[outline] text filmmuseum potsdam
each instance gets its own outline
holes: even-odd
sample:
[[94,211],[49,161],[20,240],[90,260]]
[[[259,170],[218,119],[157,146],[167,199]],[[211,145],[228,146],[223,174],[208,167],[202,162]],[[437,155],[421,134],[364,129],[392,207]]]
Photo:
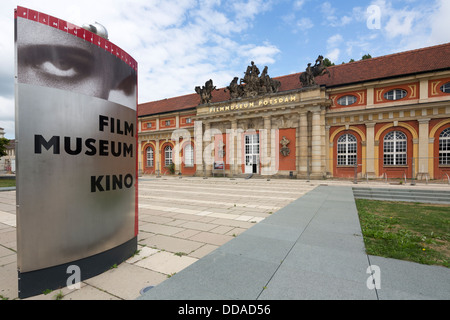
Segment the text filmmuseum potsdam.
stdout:
[[252,61],[241,79],[234,77],[227,88],[215,88],[212,79],[194,89],[192,94],[140,104],[138,108],[138,141],[139,171],[144,174],[196,176],[209,176],[216,173],[235,177],[253,175],[273,177],[282,176],[313,179],[328,177],[362,178],[392,178],[441,179],[450,174],[450,43],[441,45],[338,65],[326,68],[322,56],[300,73],[273,78],[269,77],[267,66],[262,71]]

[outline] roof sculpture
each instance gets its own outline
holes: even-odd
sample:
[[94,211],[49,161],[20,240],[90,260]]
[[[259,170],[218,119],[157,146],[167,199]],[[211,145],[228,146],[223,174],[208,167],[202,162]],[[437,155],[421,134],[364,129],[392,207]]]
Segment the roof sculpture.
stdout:
[[[316,85],[323,85],[329,88],[353,84],[380,80],[404,76],[450,69],[450,43],[438,45],[399,53],[328,67],[330,75],[325,77],[315,78]],[[138,110],[139,116],[151,115],[184,110],[195,109],[199,103],[199,99],[197,94],[194,93],[161,100],[144,103],[140,104]],[[279,92],[302,89],[303,85],[299,79],[304,72],[272,78],[274,80],[279,81],[280,85],[277,89]],[[209,102],[213,103],[230,100],[229,88],[222,88],[225,90],[216,90],[214,95]],[[235,85],[240,85],[238,78]],[[229,87],[234,85],[233,80]]]

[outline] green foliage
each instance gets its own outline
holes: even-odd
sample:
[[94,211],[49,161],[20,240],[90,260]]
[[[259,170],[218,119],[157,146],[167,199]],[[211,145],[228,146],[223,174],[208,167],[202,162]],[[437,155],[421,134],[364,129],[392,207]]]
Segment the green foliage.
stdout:
[[330,58],[324,58],[323,62],[325,67],[328,67],[336,65],[328,59]]
[[[366,55],[363,55],[361,60],[365,60],[370,59],[373,57],[369,54],[364,54]],[[356,61],[352,58],[353,59],[350,59],[348,63],[351,63]],[[345,64],[345,62],[342,62],[342,64]]]
[[0,179],[0,188],[7,187],[15,187],[16,185],[16,180],[14,179]]
[[7,155],[6,148],[7,144],[8,145],[10,140],[9,140],[6,138],[0,138],[0,157],[5,156]]

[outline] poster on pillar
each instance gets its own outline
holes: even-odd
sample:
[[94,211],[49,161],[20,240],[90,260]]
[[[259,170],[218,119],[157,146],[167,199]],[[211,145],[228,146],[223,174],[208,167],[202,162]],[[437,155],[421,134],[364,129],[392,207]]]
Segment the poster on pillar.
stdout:
[[[45,14],[18,6],[15,12],[15,63],[17,186],[17,261],[20,298],[36,295],[47,289],[54,289],[74,284],[68,282],[70,276],[81,281],[108,270],[112,265],[120,263],[132,255],[137,247],[137,169],[136,156],[137,63],[133,58],[102,36]],[[72,274],[67,270],[78,270],[78,274]]]

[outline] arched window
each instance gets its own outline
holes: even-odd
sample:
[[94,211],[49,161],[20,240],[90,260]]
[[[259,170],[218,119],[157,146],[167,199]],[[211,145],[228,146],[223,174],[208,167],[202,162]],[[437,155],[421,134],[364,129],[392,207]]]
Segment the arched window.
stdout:
[[402,99],[406,97],[407,95],[407,91],[402,89],[396,89],[394,90],[389,91],[383,96],[388,100],[393,100],[393,101]]
[[184,151],[184,163],[186,167],[193,167],[194,165],[194,149],[192,145],[190,144],[189,144],[185,146]]
[[338,139],[337,144],[337,165],[355,165],[357,160],[357,140],[355,136],[351,134],[344,134]]
[[450,165],[450,128],[446,128],[440,135],[439,140],[439,164],[442,165]]
[[384,145],[383,143],[384,151],[384,165],[407,165],[407,136],[403,132],[399,131],[392,131],[387,134],[384,139]]
[[147,167],[153,167],[154,165],[154,151],[152,147],[148,147],[147,150],[146,155]]
[[356,103],[357,100],[356,96],[350,95],[346,95],[346,96],[339,98],[337,102],[340,105],[344,106],[348,106],[353,104]]
[[165,149],[165,166],[167,167],[171,165],[172,163],[172,147],[170,146],[166,146]]

